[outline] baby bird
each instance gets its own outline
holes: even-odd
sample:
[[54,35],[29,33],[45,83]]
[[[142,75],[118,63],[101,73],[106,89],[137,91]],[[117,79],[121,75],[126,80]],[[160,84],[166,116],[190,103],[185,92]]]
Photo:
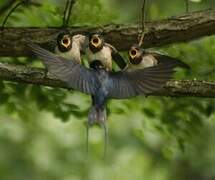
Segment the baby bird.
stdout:
[[159,53],[154,51],[148,51],[144,49],[141,49],[138,45],[134,45],[130,48],[129,53],[129,63],[127,67],[128,69],[132,70],[137,69],[141,69],[155,66],[159,64],[165,64],[169,62],[173,62],[177,64],[178,66],[179,67],[188,69],[190,68],[188,65],[181,61],[175,58],[165,55]]
[[95,59],[101,61],[101,62],[106,69],[106,70],[111,71],[112,69],[112,61],[115,61],[116,63],[120,68],[120,69],[124,69],[126,67],[126,63],[125,61],[116,49],[111,45],[105,42],[102,36],[98,34],[94,34],[89,37],[89,46],[86,50],[86,54],[90,65]]
[[80,64],[81,62],[81,54],[83,54],[84,53],[86,48],[89,41],[87,37],[83,35],[79,34],[72,36],[69,31],[65,31],[60,33],[59,34],[57,37],[57,44],[55,48],[55,53],[60,56],[70,60],[73,60]]

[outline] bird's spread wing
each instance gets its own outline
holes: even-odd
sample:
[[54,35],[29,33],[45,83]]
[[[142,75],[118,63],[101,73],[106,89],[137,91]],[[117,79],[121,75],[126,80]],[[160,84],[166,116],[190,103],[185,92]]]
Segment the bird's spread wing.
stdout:
[[126,66],[127,65],[124,59],[119,53],[116,49],[116,48],[111,45],[107,43],[104,44],[109,47],[110,49],[111,47],[112,53],[111,52],[112,58],[120,68],[120,69],[124,69]]
[[97,85],[99,84],[98,81],[97,77],[95,74],[95,72],[90,69],[88,69],[72,60],[68,60],[62,57],[56,55],[36,45],[29,45],[31,49],[38,57],[42,59],[43,64],[45,65],[50,73],[55,76],[62,81],[64,81],[69,87],[82,92],[85,93],[93,95],[96,93]]
[[161,64],[158,64],[157,66],[131,71],[121,71],[114,73],[110,72],[109,75],[109,83],[110,85],[108,91],[109,92],[108,96],[111,98],[122,99],[136,96],[141,95],[146,95],[160,89],[172,76],[174,72],[174,68],[178,66],[178,64],[173,61],[172,61]]
[[152,53],[148,53],[147,55],[147,52],[145,56],[150,55],[151,55],[156,59],[158,64],[165,64],[171,62],[175,64],[177,64],[177,66],[182,68],[189,69],[190,69],[190,66],[187,64],[176,58],[175,58],[165,55],[159,53],[155,53],[156,52]]

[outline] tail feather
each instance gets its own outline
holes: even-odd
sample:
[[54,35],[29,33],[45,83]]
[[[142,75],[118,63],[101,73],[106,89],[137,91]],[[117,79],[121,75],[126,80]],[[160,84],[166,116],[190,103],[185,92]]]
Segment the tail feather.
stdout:
[[102,124],[102,126],[104,130],[104,145],[103,158],[104,160],[106,158],[108,143],[108,126],[107,128],[106,123]]
[[108,137],[108,129],[106,125],[106,121],[107,117],[106,112],[106,108],[101,108],[95,105],[96,106],[92,106],[89,112],[88,116],[87,133],[87,154],[89,149],[88,147],[90,146],[88,146],[89,142],[89,127],[95,124],[99,124],[104,130],[104,147],[103,158],[107,157],[106,156],[107,151]]
[[92,106],[89,112],[88,117],[88,122],[90,126],[96,124],[104,124],[107,118],[106,115],[106,110],[105,106],[104,108],[101,108],[95,105],[96,106]]

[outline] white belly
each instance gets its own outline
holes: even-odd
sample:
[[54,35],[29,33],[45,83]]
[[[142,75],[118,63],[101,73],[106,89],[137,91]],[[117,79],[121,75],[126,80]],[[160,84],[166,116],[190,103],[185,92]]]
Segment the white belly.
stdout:
[[152,67],[156,65],[157,65],[158,62],[157,61],[152,55],[145,55],[145,57],[144,55],[140,64],[140,67],[143,68]]
[[65,52],[60,52],[58,48],[59,47],[56,47],[55,52],[57,54],[60,56],[70,60],[73,60],[79,63],[81,63],[81,57],[80,50],[79,46],[75,43],[73,41],[72,47],[69,51]]
[[141,60],[140,64],[137,65],[133,64],[129,64],[129,68],[132,69],[142,69],[155,66],[158,64],[157,60],[151,55],[145,55],[144,57],[143,55],[142,62]]

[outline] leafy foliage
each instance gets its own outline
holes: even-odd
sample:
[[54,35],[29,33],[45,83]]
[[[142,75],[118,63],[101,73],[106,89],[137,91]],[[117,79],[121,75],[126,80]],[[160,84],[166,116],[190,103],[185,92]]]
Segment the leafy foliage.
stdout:
[[[90,97],[76,92],[71,92],[66,90],[11,83],[0,81],[0,120],[1,124],[0,133],[0,175],[2,179],[48,179],[152,179],[197,179],[215,179],[214,134],[214,125],[215,117],[213,113],[215,106],[214,100],[209,99],[193,98],[140,97],[122,101],[116,100],[111,100],[108,105],[109,118],[108,123],[110,135],[109,139],[108,158],[105,164],[100,159],[103,149],[103,135],[101,130],[95,127],[90,131],[90,156],[87,162],[85,150],[85,129],[84,124],[90,104]],[[70,25],[100,25],[112,22],[129,23],[138,21],[140,9],[138,2],[126,0],[122,1],[88,0],[89,1],[79,0],[75,4],[71,19]],[[175,79],[198,79],[214,81],[215,77],[214,69],[215,61],[215,37],[214,36],[187,43],[176,44],[158,49],[166,52],[172,56],[177,57],[188,63],[192,68],[192,72],[180,71],[175,75]],[[64,5],[63,1],[48,0],[44,2],[40,0],[41,6],[20,7],[11,17],[8,22],[7,26],[61,26]],[[184,2],[180,1],[150,1],[147,6],[148,19],[158,19],[180,14],[185,11]],[[27,58],[1,58],[0,60],[5,62],[38,66],[38,61]],[[213,0],[203,0],[199,3],[191,3],[193,9],[207,8],[214,4]],[[0,6],[6,2],[2,1]],[[0,16],[1,21],[4,16]]]

